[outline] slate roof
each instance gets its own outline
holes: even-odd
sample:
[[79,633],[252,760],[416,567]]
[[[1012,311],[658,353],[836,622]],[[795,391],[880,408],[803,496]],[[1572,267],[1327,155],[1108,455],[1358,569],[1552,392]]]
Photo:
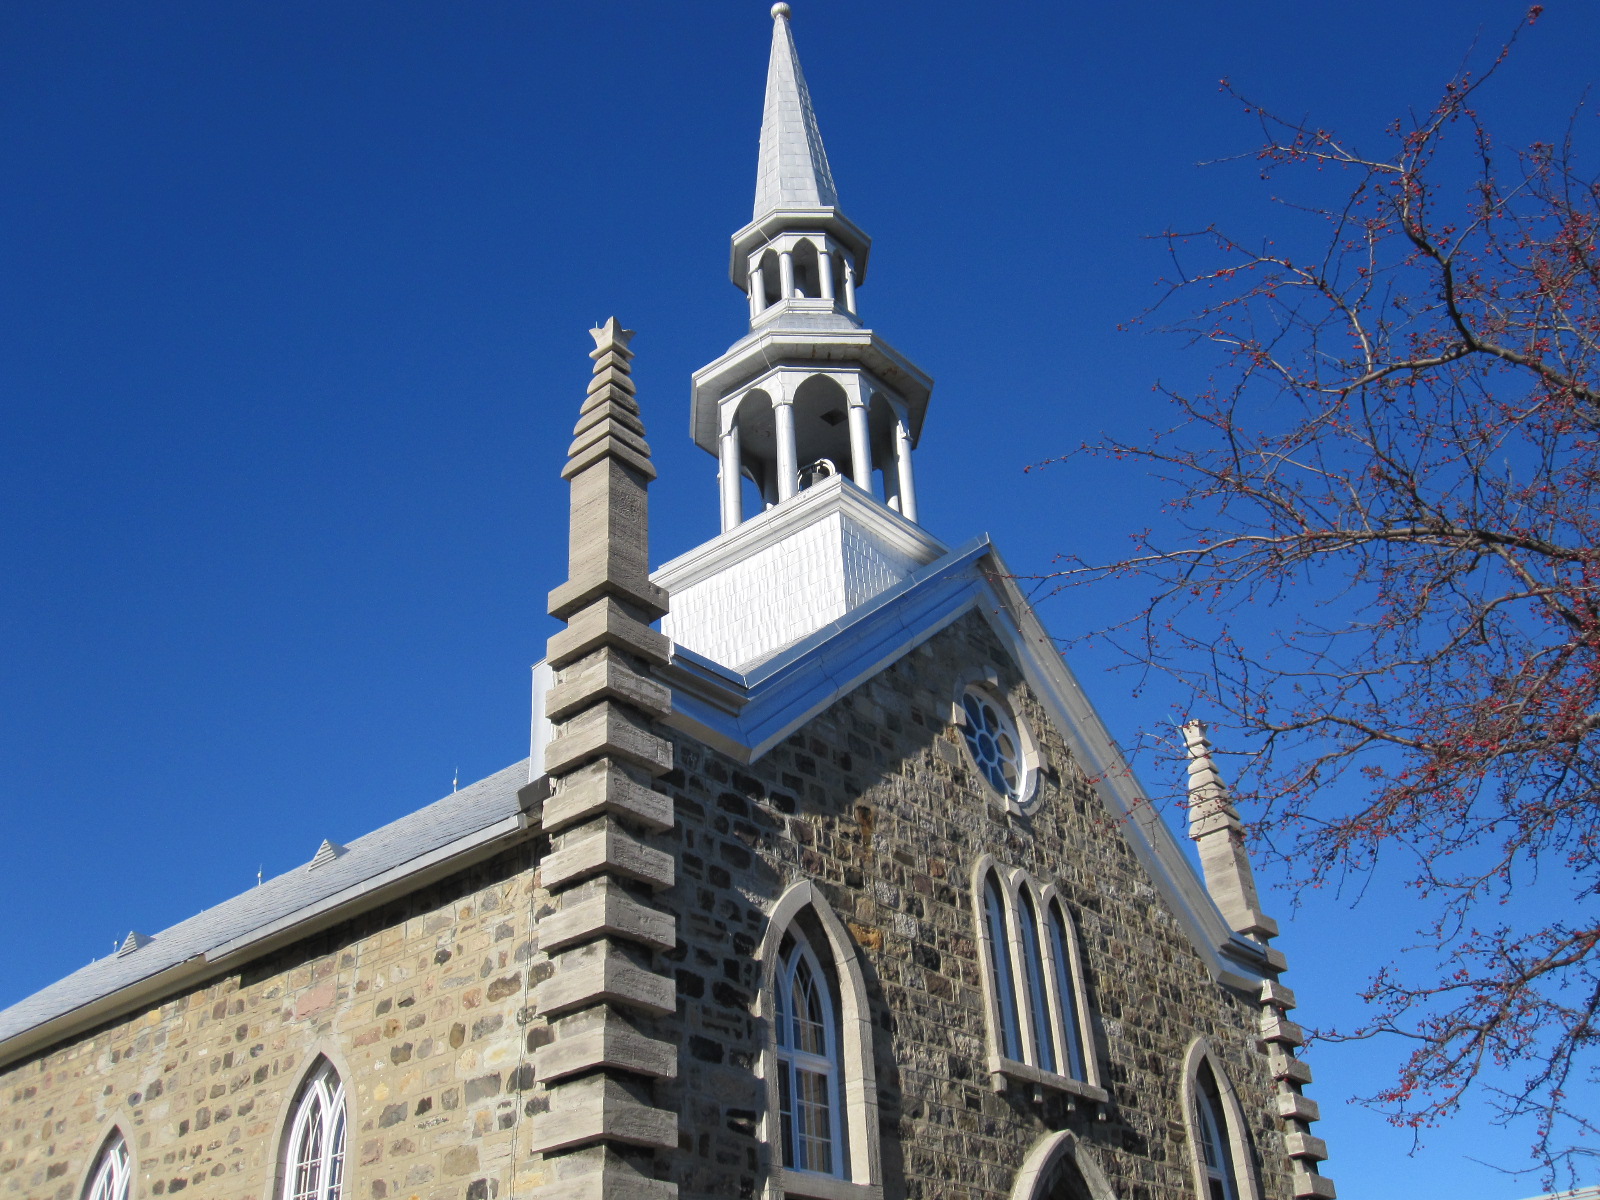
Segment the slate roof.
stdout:
[[297,914],[308,913],[342,893],[360,894],[363,889],[455,843],[470,840],[520,816],[519,790],[529,782],[529,761],[523,760],[349,843],[340,855],[323,854],[315,868],[306,863],[154,935],[131,951],[102,958],[0,1012],[0,1046],[13,1037],[200,956],[215,957],[259,934],[294,925]]

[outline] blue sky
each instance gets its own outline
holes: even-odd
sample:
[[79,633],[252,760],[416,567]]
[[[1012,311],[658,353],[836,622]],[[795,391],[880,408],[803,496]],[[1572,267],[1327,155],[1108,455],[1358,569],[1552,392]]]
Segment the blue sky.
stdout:
[[[613,314],[638,331],[636,375],[662,477],[652,491],[654,557],[662,562],[716,532],[715,462],[688,442],[688,375],[741,334],[746,306],[726,277],[727,236],[748,219],[769,25],[761,0],[678,3],[80,3],[11,5],[0,19],[0,131],[9,184],[0,190],[1,616],[6,682],[1,698],[0,1005],[104,954],[130,927],[152,932],[309,858],[322,838],[349,839],[526,754],[528,670],[552,629],[543,600],[564,570],[565,490],[557,475],[588,367],[586,327]],[[1518,3],[1339,0],[994,5],[796,0],[795,30],[845,211],[876,239],[862,316],[937,379],[917,466],[923,524],[952,544],[987,530],[1019,573],[1046,569],[1054,552],[1112,550],[1156,508],[1147,483],[1111,466],[1022,471],[1109,424],[1159,424],[1153,381],[1197,379],[1208,364],[1176,340],[1119,328],[1154,300],[1162,252],[1146,235],[1210,223],[1265,234],[1279,218],[1249,161],[1197,168],[1255,147],[1256,130],[1217,81],[1378,146],[1389,118],[1429,104],[1477,35],[1493,43],[1521,14]],[[1480,1111],[1426,1137],[1424,1150],[1344,1098],[1379,1086],[1396,1047],[1322,1046],[1311,1055],[1342,1195],[1527,1196],[1539,1189],[1471,1161],[1516,1162],[1528,1136],[1485,1131]],[[1321,897],[1283,925],[1306,1024],[1354,1020],[1354,992],[1407,931],[1386,880],[1364,906]],[[1482,105],[1507,142],[1554,137],[1594,75],[1600,8],[1554,2]],[[1089,653],[1073,660],[1118,733],[1161,718]],[[1043,604],[1045,622],[1065,636],[1114,619],[1114,594],[1075,593]]]

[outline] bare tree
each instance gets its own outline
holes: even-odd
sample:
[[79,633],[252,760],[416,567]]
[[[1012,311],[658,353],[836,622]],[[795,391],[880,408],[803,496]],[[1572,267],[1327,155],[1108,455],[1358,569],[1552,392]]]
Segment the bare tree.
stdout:
[[[1567,1098],[1595,1078],[1600,988],[1600,288],[1600,186],[1572,140],[1597,114],[1582,108],[1560,142],[1503,151],[1474,108],[1517,35],[1485,72],[1457,74],[1431,112],[1394,123],[1384,155],[1369,157],[1332,132],[1245,106],[1262,121],[1261,178],[1288,176],[1304,195],[1287,209],[1288,244],[1253,244],[1215,229],[1165,236],[1177,271],[1157,309],[1199,305],[1174,326],[1220,358],[1201,391],[1162,390],[1174,419],[1144,440],[1103,439],[1080,452],[1123,460],[1168,484],[1170,526],[1139,535],[1131,555],[1113,563],[1062,560],[1059,585],[1126,577],[1154,584],[1147,609],[1109,635],[1142,667],[1170,673],[1195,696],[1195,715],[1223,714],[1251,746],[1237,791],[1260,836],[1314,885],[1398,862],[1427,906],[1422,960],[1407,954],[1369,984],[1370,1020],[1340,1036],[1398,1035],[1410,1049],[1394,1085],[1375,1098],[1398,1122],[1420,1127],[1451,1114],[1475,1085],[1491,1095],[1506,1119],[1532,1123],[1536,1161],[1552,1179],[1597,1153],[1595,1118]],[[1561,902],[1534,910],[1501,903],[1534,878]]]

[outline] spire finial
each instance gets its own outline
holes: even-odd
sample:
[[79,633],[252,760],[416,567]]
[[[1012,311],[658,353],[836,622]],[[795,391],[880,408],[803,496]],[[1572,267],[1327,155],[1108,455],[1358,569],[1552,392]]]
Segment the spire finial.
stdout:
[[790,4],[780,1],[771,7],[770,14],[775,19],[786,19],[790,17],[791,11]]

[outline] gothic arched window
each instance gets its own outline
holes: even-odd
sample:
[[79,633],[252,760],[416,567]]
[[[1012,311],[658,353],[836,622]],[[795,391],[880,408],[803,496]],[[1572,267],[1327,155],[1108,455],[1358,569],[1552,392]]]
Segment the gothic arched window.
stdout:
[[1074,1079],[1087,1080],[1080,1010],[1080,990],[1077,986],[1076,947],[1072,932],[1059,901],[1053,900],[1048,905],[1048,929],[1051,946],[1052,969],[1061,1018],[1062,1072]]
[[1216,1065],[1203,1039],[1197,1039],[1190,1049],[1185,1066],[1185,1103],[1190,1126],[1196,1187],[1203,1200],[1258,1200],[1260,1189],[1245,1138],[1242,1109],[1225,1076]]
[[1033,1036],[1035,1065],[1046,1071],[1058,1071],[1053,1021],[1047,991],[1045,962],[1041,947],[1039,922],[1036,909],[1026,885],[1019,892],[1019,921],[1030,1025]]
[[85,1200],[128,1200],[131,1193],[131,1174],[129,1153],[126,1142],[119,1130],[113,1130],[104,1143],[84,1193]]
[[774,989],[775,1031],[783,1163],[785,1168],[839,1176],[844,1165],[840,1096],[839,1034],[829,979],[806,938],[798,929],[790,929],[782,940]]
[[1208,1063],[1201,1062],[1196,1081],[1196,1114],[1200,1132],[1200,1151],[1210,1200],[1239,1200],[1237,1179],[1232,1160],[1233,1156],[1228,1121],[1222,1106],[1220,1093],[1215,1076]]
[[327,1059],[320,1059],[302,1086],[291,1114],[284,1161],[283,1200],[341,1200],[346,1136],[346,1116],[344,1086],[337,1073]]
[[992,977],[998,1018],[997,1037],[1000,1053],[1007,1058],[1020,1061],[1022,1057],[1021,1034],[1006,901],[998,875],[992,871],[986,876],[983,888],[983,915],[990,972]]

